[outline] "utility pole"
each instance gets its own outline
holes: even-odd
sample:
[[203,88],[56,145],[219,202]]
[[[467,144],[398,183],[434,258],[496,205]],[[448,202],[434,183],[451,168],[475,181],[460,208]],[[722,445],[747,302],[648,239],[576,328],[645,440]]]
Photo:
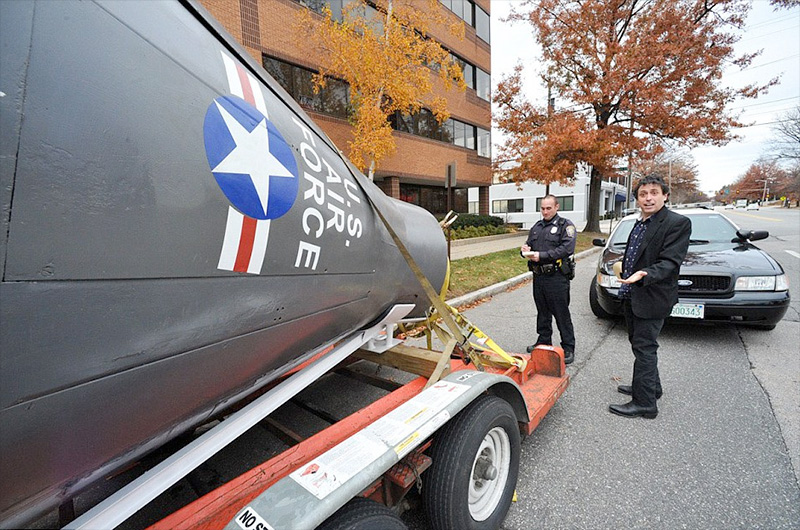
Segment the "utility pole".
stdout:
[[[551,97],[551,85],[548,79],[548,83],[547,90],[548,88],[547,97],[547,111],[548,119],[551,118],[554,110],[554,98]],[[550,194],[550,183],[546,183],[545,196]]]
[[[629,146],[628,153],[628,167],[626,187],[627,187],[626,196],[626,208],[630,207],[632,184],[632,146]],[[630,132],[631,140],[633,139],[634,127],[634,121],[633,100],[632,98],[631,105],[630,128]]]
[[772,180],[770,179],[757,179],[757,182],[764,182],[764,185],[762,194],[762,198],[761,202],[763,203],[765,201],[767,192],[767,184]]
[[670,194],[670,199],[672,196],[671,178],[672,168],[672,160],[671,157],[668,161],[668,187]]

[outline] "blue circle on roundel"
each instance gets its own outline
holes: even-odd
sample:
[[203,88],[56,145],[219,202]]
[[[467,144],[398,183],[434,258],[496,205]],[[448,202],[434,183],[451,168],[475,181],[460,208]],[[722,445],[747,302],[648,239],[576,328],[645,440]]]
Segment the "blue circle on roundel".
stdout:
[[290,210],[296,199],[299,185],[297,163],[290,147],[273,123],[251,104],[236,96],[224,96],[215,99],[208,107],[204,122],[204,142],[209,166],[221,190],[235,208],[245,215],[260,220],[279,218]]

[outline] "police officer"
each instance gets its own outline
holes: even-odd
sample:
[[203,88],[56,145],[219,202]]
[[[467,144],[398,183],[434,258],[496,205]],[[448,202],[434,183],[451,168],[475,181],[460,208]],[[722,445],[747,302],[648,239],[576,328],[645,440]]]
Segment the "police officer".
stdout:
[[530,230],[526,244],[521,247],[521,252],[527,253],[529,269],[533,272],[533,294],[537,312],[537,329],[538,337],[536,343],[528,347],[527,351],[531,352],[537,344],[552,345],[552,319],[555,318],[561,338],[561,344],[565,357],[565,365],[574,361],[575,341],[573,326],[569,310],[570,294],[570,280],[574,275],[574,265],[573,256],[576,240],[576,229],[571,220],[558,216],[558,200],[552,195],[547,195],[541,201],[540,209],[543,217]]

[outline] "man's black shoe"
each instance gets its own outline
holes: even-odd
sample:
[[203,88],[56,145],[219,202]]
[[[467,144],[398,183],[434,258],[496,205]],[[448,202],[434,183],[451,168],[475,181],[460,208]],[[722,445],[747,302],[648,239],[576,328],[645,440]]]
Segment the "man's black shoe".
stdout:
[[573,363],[574,359],[574,352],[565,352],[564,357],[565,366],[570,364]]
[[657,407],[644,407],[639,405],[632,401],[622,405],[614,405],[616,404],[609,405],[609,411],[615,414],[626,417],[641,417],[649,419],[655,419],[658,413]]
[[[628,385],[619,385],[617,388],[618,392],[627,395],[632,396],[632,386]],[[660,399],[663,394],[663,390],[657,390],[655,394],[656,399]]]

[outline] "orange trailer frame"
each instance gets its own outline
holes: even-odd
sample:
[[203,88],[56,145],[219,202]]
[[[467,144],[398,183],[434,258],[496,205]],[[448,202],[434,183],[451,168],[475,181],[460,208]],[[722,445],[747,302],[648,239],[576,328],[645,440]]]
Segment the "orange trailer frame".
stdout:
[[[239,511],[273,485],[306,463],[316,458],[419,394],[425,388],[428,378],[421,376],[336,423],[277,455],[171,514],[151,526],[149,530],[184,529],[222,529]],[[518,355],[527,361],[525,370],[485,368],[487,372],[509,377],[521,391],[521,401],[498,388],[498,395],[512,403],[518,415],[521,434],[530,435],[569,385],[569,378],[565,369],[563,352],[559,347],[539,346],[528,355]],[[371,486],[362,491],[361,496],[367,496],[391,506],[397,503],[414,484],[419,476],[431,465],[431,459],[425,453],[431,442],[427,440],[419,445],[390,470],[375,478]],[[472,370],[460,360],[450,360],[450,372]],[[368,355],[371,360],[380,360],[380,356]]]

